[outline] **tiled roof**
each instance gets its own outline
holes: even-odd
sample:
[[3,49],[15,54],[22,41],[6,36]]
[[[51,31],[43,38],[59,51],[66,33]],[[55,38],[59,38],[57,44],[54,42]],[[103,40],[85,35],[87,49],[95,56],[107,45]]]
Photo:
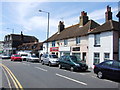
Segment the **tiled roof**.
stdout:
[[61,32],[60,33],[59,35],[57,31],[54,35],[53,35],[47,40],[44,42],[48,41],[48,42],[52,41],[56,40],[54,41],[59,40],[66,39],[75,37],[87,35],[89,30],[90,30],[99,26],[99,24],[92,20],[89,20],[88,23],[86,23],[83,27],[79,27],[79,24],[74,25],[66,28]]
[[[33,41],[38,40],[36,37],[32,36],[23,35],[23,38],[24,42],[29,41]],[[21,35],[17,34],[11,34],[13,40],[21,40]]]
[[106,22],[100,26],[99,26],[92,31],[91,30],[90,34],[103,32],[115,30],[119,30],[119,26],[117,25],[120,24],[116,21],[110,20],[107,22]]

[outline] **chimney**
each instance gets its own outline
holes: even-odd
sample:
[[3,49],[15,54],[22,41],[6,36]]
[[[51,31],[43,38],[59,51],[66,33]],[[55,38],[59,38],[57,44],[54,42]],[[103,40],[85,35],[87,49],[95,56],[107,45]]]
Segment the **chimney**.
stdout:
[[23,35],[22,30],[21,32],[21,42],[23,43],[24,36]]
[[62,32],[63,31],[65,26],[64,23],[65,22],[60,21],[58,27],[58,33],[59,35],[61,31]]
[[110,20],[112,20],[112,16],[111,7],[110,8],[108,4],[107,9],[107,11],[105,13],[106,22]]
[[120,10],[116,16],[118,17],[119,20],[119,24],[120,22]]
[[87,12],[82,11],[81,13],[80,20],[80,24],[79,22],[81,28],[83,26],[88,22],[88,19]]

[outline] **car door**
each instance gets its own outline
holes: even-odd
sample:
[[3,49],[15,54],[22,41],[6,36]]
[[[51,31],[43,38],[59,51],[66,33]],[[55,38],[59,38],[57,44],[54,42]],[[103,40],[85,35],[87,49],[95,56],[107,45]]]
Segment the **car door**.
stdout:
[[120,62],[116,61],[114,61],[113,64],[113,71],[112,76],[113,78],[120,79]]
[[107,61],[103,63],[101,69],[101,70],[105,76],[110,77],[112,75],[113,71],[113,66],[112,68],[113,61]]
[[70,62],[71,64],[69,56],[66,56],[64,62],[64,66],[68,69],[71,67]]

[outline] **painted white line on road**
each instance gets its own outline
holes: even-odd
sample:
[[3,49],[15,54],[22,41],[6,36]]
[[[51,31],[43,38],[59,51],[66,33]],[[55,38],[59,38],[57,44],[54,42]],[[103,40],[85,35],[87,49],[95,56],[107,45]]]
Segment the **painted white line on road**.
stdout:
[[23,63],[21,64],[28,65],[29,67],[30,64]]
[[56,74],[57,76],[70,80],[83,85],[88,85],[86,83],[73,79],[59,74],[57,72]]
[[47,72],[47,70],[39,67],[34,67],[41,70]]

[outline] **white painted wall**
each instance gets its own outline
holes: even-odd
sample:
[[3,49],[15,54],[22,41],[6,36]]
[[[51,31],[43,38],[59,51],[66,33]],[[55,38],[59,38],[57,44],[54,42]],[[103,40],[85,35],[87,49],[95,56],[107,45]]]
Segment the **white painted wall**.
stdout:
[[100,62],[104,61],[104,53],[110,53],[110,58],[112,61],[113,57],[113,31],[109,32],[102,32],[100,35],[100,43],[101,47],[94,47],[94,34],[90,34],[89,37],[89,42],[88,46],[89,44],[88,50],[89,48],[88,54],[89,62],[88,63],[89,67],[93,67],[92,68],[94,67],[93,63],[94,55],[95,52],[99,52],[100,54]]

